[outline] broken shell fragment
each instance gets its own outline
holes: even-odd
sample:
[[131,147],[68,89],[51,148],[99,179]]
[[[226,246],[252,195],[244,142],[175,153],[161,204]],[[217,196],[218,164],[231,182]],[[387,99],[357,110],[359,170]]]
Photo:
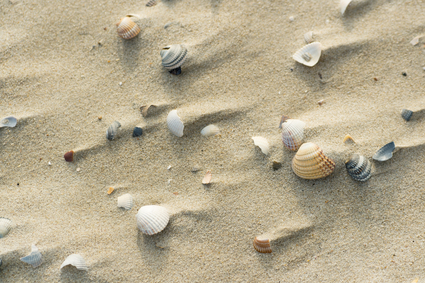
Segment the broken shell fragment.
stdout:
[[311,31],[308,32],[304,34],[304,39],[306,43],[307,44],[312,43],[314,41],[313,36],[313,32]]
[[334,171],[335,165],[334,161],[326,156],[324,154],[320,147],[313,143],[310,142],[302,144],[292,161],[292,168],[295,174],[300,177],[304,179],[316,179],[323,178],[329,175]]
[[394,142],[390,142],[382,147],[374,154],[372,158],[375,160],[380,161],[384,161],[388,160],[392,157],[395,146]]
[[320,43],[318,42],[314,42],[305,46],[299,50],[293,55],[293,59],[302,64],[311,67],[315,65],[319,61],[321,54],[322,47]]
[[7,116],[9,117],[2,118],[0,121],[0,128],[3,127],[15,127],[17,123],[17,119],[16,118],[12,116]]
[[140,208],[136,216],[138,229],[143,233],[149,235],[153,235],[158,233],[165,229],[169,221],[169,215],[166,208],[161,206],[153,205],[148,205]]
[[109,187],[108,191],[107,192],[108,195],[112,194],[114,190],[114,188],[113,187]]
[[346,141],[350,141],[354,143],[355,143],[354,139],[349,135],[348,134],[344,137],[343,142],[344,143],[348,142]]
[[282,141],[285,146],[286,147],[291,150],[295,151],[299,149],[303,142],[304,136],[304,129],[306,124],[302,121],[295,119],[288,119],[281,124],[282,130]]
[[119,197],[118,198],[118,207],[125,208],[123,209],[130,210],[133,206],[133,197],[129,194],[128,193],[123,195]]
[[11,220],[6,218],[0,217],[0,238],[2,238],[6,236],[8,234],[12,227],[12,222]]
[[212,178],[212,174],[211,171],[208,170],[202,181],[202,184],[206,185],[210,184]]
[[405,121],[409,121],[411,118],[413,114],[413,111],[405,109],[402,109],[401,115],[402,117]]
[[119,36],[124,39],[131,39],[137,36],[141,30],[138,25],[134,22],[132,20],[129,16],[127,16],[123,18],[116,24],[117,26],[117,31]]
[[144,105],[140,107],[141,112],[143,117],[149,116],[148,115],[148,111],[151,107],[155,108],[157,107],[156,105],[148,104],[149,105]]
[[181,73],[181,68],[179,72],[177,68],[180,68],[185,61],[187,56],[187,50],[183,45],[177,44],[173,44],[175,45],[170,45],[163,48],[160,52],[160,53],[162,60],[162,64],[166,69],[170,70],[171,73],[177,75]]
[[183,135],[184,125],[180,118],[177,114],[177,110],[173,110],[168,114],[167,119],[167,125],[172,134],[176,135],[178,137],[182,137]]
[[253,247],[254,245],[255,250],[261,253],[272,253],[271,245],[270,244],[270,240],[268,239],[261,240],[256,237],[255,236],[253,243]]
[[350,157],[350,158],[345,164],[348,173],[354,180],[363,182],[368,180],[371,176],[371,172],[372,168],[371,162],[365,157],[361,155],[355,154]]
[[346,9],[352,0],[341,0],[339,6],[341,14],[341,15],[345,15],[344,14],[346,10]]
[[146,5],[147,7],[151,7],[156,5],[158,0],[151,0],[149,1],[148,1]]
[[69,265],[73,265],[75,267],[79,270],[82,270],[87,271],[88,269],[87,265],[86,265],[85,261],[81,255],[77,254],[71,254],[71,255],[66,258],[66,259],[62,264],[60,268],[61,269],[65,266]]
[[216,126],[212,124],[205,127],[201,130],[201,134],[204,136],[208,137],[213,136],[219,133],[219,128]]
[[121,125],[118,121],[114,121],[108,128],[106,134],[106,138],[111,141],[116,137],[118,130],[119,127],[121,127]]
[[31,253],[28,255],[24,257],[20,258],[20,260],[26,263],[30,264],[35,268],[41,265],[42,263],[42,256],[38,249],[35,245],[32,245],[31,248]]
[[72,150],[64,154],[64,158],[66,162],[72,162],[73,160],[74,154],[74,150],[73,152]]
[[264,137],[258,136],[254,137],[252,137],[253,141],[254,141],[254,145],[259,147],[263,153],[263,154],[267,155],[269,152],[269,145],[268,141]]

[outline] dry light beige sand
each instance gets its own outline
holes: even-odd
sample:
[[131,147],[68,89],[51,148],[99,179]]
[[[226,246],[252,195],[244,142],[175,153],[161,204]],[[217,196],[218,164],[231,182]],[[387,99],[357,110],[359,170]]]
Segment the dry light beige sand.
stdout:
[[[165,0],[152,7],[145,7],[147,0],[128,1],[0,0],[0,117],[15,115],[19,120],[16,128],[0,128],[0,216],[12,219],[14,227],[0,242],[0,282],[417,282],[425,282],[425,117],[419,112],[407,123],[399,115],[403,108],[418,111],[425,108],[425,37],[415,47],[409,43],[414,37],[425,34],[425,3],[420,0],[353,0],[343,17],[338,8],[339,1],[299,0],[284,1],[272,0]],[[328,178],[306,181],[296,176],[291,169],[291,161],[295,153],[283,147],[278,126],[282,114],[307,122],[306,141],[315,142],[336,164],[336,169]],[[347,174],[344,163],[352,153],[362,154],[370,159],[377,149],[392,140],[400,148],[389,161],[374,164],[374,175],[367,183],[356,182]],[[147,237],[137,230],[135,214],[140,207],[151,204],[162,205],[170,211],[170,222],[163,232]],[[179,76],[173,76],[162,67],[159,52],[164,45],[185,44],[190,54]],[[319,63],[311,68],[293,61],[292,54],[305,45],[303,35],[310,30],[324,48]],[[117,36],[115,23],[128,13],[140,14],[141,31],[137,38],[126,41]],[[185,125],[184,136],[179,138],[171,134],[166,125],[167,114],[175,108]],[[67,256],[74,253],[82,254],[89,267],[87,272],[60,266]],[[259,254],[251,244],[255,236],[268,235],[272,238],[272,254]],[[19,260],[30,252],[32,243],[43,253],[43,264],[35,269]],[[126,192],[134,197],[135,205],[129,212],[117,207],[117,198]],[[122,124],[119,137],[111,142],[105,138],[106,129],[115,119]],[[253,143],[252,136],[265,136],[272,147],[266,157]],[[220,134],[209,138],[201,136],[200,130],[210,123],[220,127]],[[142,117],[139,107],[146,104],[160,105],[148,117]],[[76,152],[75,162],[67,163],[62,156],[71,149]],[[145,131],[139,139],[131,137],[134,126],[141,126]],[[202,180],[207,170],[212,171],[212,184],[204,187]],[[342,143],[345,134],[350,134],[357,144]],[[282,162],[282,169],[272,170],[273,161]],[[116,189],[110,196],[106,192],[110,186]],[[201,170],[196,173],[190,172],[194,166]]]

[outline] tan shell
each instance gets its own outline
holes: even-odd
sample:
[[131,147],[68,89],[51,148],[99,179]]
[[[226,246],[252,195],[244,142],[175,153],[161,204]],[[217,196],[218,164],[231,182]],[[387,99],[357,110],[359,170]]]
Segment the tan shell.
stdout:
[[325,177],[329,175],[334,171],[335,165],[334,161],[324,155],[323,151],[314,143],[309,142],[301,145],[300,149],[298,151],[294,157],[292,161],[292,168],[295,174],[300,177],[304,179],[317,179]]
[[119,36],[124,39],[129,39],[133,38],[137,36],[141,30],[136,23],[132,21],[130,17],[123,17],[117,24],[117,31]]
[[253,245],[256,251],[257,251],[261,253],[271,253],[272,251],[270,243],[270,240],[268,239],[261,240],[256,237],[255,238],[253,242]]

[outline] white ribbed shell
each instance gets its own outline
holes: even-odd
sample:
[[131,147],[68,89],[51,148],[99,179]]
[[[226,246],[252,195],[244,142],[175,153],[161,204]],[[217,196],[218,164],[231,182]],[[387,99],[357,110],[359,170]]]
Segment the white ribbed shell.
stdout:
[[185,62],[187,55],[187,50],[183,45],[177,44],[173,44],[175,45],[170,45],[163,48],[160,52],[160,53],[162,60],[162,64],[165,68],[170,70],[175,69],[179,67]]
[[201,134],[206,137],[213,136],[219,133],[219,128],[216,126],[212,124],[205,127],[201,130]]
[[306,124],[302,121],[295,119],[289,119],[287,120],[281,124],[282,130],[282,141],[285,146],[289,149],[294,151],[298,150],[301,145],[302,145],[304,137],[304,129]]
[[38,249],[35,245],[32,245],[31,248],[31,253],[28,255],[24,257],[20,258],[20,260],[26,263],[30,264],[35,268],[41,265],[42,263],[42,256]]
[[266,138],[259,136],[255,136],[257,137],[252,137],[253,141],[254,141],[254,145],[259,147],[264,154],[267,155],[269,152],[270,147],[268,142]]
[[320,58],[321,54],[322,47],[320,43],[318,42],[314,42],[305,46],[299,50],[293,55],[293,59],[302,64],[311,67],[315,65],[316,65]]
[[177,114],[177,110],[173,110],[168,114],[167,119],[167,125],[172,134],[177,135],[175,136],[182,137],[183,135],[183,133],[184,125],[180,118]]
[[133,197],[129,194],[128,193],[123,195],[119,197],[118,198],[118,207],[121,207],[127,210],[131,209],[132,208],[134,203],[133,202]]
[[162,231],[167,225],[169,221],[169,215],[166,208],[160,206],[154,205],[147,205],[149,206],[144,206],[140,208],[136,216],[137,221],[137,225],[140,231],[145,234],[149,235],[153,235],[158,233]]
[[341,0],[339,6],[341,14],[344,15],[344,12],[345,14],[346,9],[352,0]]
[[71,255],[66,258],[66,259],[62,264],[60,268],[61,269],[65,266],[69,265],[73,265],[75,267],[79,270],[82,270],[87,271],[88,269],[87,265],[86,265],[85,261],[81,255],[77,254],[71,254]]
[[12,116],[7,116],[9,117],[2,118],[0,121],[0,128],[3,127],[15,127],[17,123],[17,119],[16,118]]
[[11,220],[6,218],[1,218],[0,216],[0,238],[2,238],[6,236],[8,234],[12,227],[12,222]]

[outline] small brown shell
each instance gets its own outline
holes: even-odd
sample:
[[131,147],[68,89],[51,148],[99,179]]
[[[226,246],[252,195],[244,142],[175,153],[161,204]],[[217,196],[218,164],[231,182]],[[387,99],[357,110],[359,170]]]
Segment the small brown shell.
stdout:
[[261,240],[256,237],[255,238],[253,242],[253,245],[256,251],[257,251],[261,253],[272,253],[271,245],[270,244],[270,240],[268,239]]
[[300,177],[304,179],[316,179],[323,178],[329,175],[334,171],[335,165],[334,161],[324,155],[323,151],[314,143],[309,142],[301,145],[298,151],[294,157],[292,163],[292,168],[295,174]]
[[137,36],[141,30],[136,23],[132,21],[130,17],[123,17],[117,24],[117,31],[119,36],[124,39],[129,39],[133,38]]
[[114,188],[112,187],[110,187],[107,192],[108,195],[112,194],[114,190]]
[[70,162],[74,161],[73,160],[74,154],[74,150],[73,152],[72,150],[64,154],[64,157],[65,161]]

